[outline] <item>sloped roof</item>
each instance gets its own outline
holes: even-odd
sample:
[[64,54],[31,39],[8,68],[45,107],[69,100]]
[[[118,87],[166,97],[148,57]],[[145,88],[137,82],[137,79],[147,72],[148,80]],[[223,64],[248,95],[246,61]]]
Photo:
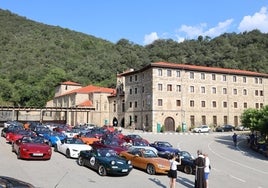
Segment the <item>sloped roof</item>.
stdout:
[[178,69],[192,71],[209,72],[214,73],[229,74],[238,75],[253,76],[268,77],[268,74],[255,72],[251,71],[242,70],[236,69],[223,68],[215,67],[210,67],[193,65],[185,64],[181,64],[165,62],[154,62],[156,63],[152,63],[145,67],[139,70],[130,72],[125,72],[117,75],[120,76],[129,75],[149,69],[153,67],[165,68]]
[[62,95],[60,96],[68,95],[76,93],[86,94],[89,93],[108,93],[113,94],[117,91],[115,89],[102,87],[90,85],[86,86],[81,88],[75,89],[65,93]]
[[66,82],[61,82],[60,85],[70,85],[77,86],[81,86],[81,84],[75,82],[69,81],[64,81]]
[[88,106],[92,106],[93,104],[91,100],[86,100],[88,101],[85,101],[77,105],[77,106],[81,107]]

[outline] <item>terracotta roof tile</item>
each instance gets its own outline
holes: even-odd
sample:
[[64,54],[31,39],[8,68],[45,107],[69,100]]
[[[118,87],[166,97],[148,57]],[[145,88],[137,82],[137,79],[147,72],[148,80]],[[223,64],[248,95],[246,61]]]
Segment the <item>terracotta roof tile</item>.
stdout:
[[80,107],[85,107],[86,106],[91,107],[93,104],[91,100],[88,100],[83,102],[77,105]]
[[113,94],[117,91],[115,89],[102,87],[90,85],[88,86],[72,90],[66,93],[65,93],[62,95],[61,96],[67,95],[75,93],[85,93],[83,94],[92,93],[108,93]]
[[70,81],[67,81],[59,83],[62,85],[70,85],[81,86],[81,84],[74,82]]

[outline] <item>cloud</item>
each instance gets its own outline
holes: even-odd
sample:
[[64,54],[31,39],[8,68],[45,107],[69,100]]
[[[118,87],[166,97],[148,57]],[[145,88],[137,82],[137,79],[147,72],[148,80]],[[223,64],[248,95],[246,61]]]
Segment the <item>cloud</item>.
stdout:
[[150,44],[154,41],[158,39],[159,39],[158,34],[155,32],[153,32],[147,35],[145,35],[144,40],[144,42],[143,42],[145,45]]
[[[201,35],[201,36],[205,36],[214,37],[218,36],[226,32],[228,32],[227,31],[232,23],[233,23],[233,19],[229,19],[221,23],[220,21],[217,25],[217,26],[211,28],[207,28],[207,24],[205,23],[201,23],[200,25],[196,26],[192,26],[182,25],[177,31],[176,37],[177,37],[178,42],[184,41],[183,40],[183,38],[186,39],[192,39],[196,38]],[[183,34],[185,37],[182,37]]]
[[268,31],[268,16],[267,7],[262,7],[259,12],[256,13],[252,16],[245,16],[242,20],[239,25],[238,30],[242,32],[245,31],[250,31],[256,29],[260,30],[262,32],[267,33]]

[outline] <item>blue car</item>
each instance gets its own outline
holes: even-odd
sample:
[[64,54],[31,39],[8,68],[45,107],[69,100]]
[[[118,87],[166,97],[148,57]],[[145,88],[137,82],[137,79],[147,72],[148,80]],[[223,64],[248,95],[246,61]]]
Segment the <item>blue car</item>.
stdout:
[[58,132],[54,131],[50,131],[52,132],[49,132],[42,134],[42,138],[43,137],[47,140],[48,140],[49,145],[52,147],[54,147],[55,146],[57,141],[60,140],[62,141],[68,137],[63,133]]
[[195,169],[194,158],[190,153],[186,151],[182,151],[178,149],[173,147],[169,142],[163,141],[155,141],[155,142],[150,144],[150,146],[156,148],[158,152],[158,156],[163,158],[170,159],[171,159],[171,154],[176,154],[180,156],[180,158],[176,158],[177,161],[182,163],[181,164],[177,166],[178,170],[187,174],[191,174],[194,175],[195,173]]
[[178,149],[173,147],[169,142],[163,141],[155,141],[155,142],[150,144],[150,146],[156,148],[158,152],[158,156],[160,157],[167,158],[169,158],[165,156],[171,156],[169,155],[173,153],[176,154],[180,152],[180,150]]

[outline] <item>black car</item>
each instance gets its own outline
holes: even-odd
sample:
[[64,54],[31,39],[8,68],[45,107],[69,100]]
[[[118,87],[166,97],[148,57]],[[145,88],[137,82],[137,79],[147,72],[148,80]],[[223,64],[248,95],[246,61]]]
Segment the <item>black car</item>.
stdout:
[[121,157],[113,150],[105,148],[100,148],[98,149],[94,148],[91,150],[86,150],[80,151],[80,153],[77,161],[79,166],[85,166],[90,168],[96,171],[101,176],[106,176],[107,174],[114,175],[128,175],[131,171],[133,168],[131,161]]
[[4,176],[0,176],[0,187],[4,187],[17,188],[34,188],[35,186],[27,182],[17,179],[10,177]]
[[224,126],[220,126],[216,128],[216,132],[231,132],[235,130],[235,127],[232,125],[222,125]]

